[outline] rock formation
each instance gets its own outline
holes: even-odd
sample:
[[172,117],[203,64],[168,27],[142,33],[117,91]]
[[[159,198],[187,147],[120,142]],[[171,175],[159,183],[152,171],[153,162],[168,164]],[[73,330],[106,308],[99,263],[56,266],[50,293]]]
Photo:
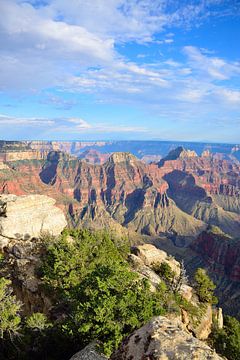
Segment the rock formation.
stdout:
[[96,348],[96,344],[92,343],[87,346],[82,350],[77,353],[73,356],[72,356],[70,360],[107,360],[107,357],[106,357],[98,352],[97,352]]
[[[162,280],[160,276],[156,274],[154,270],[156,266],[166,262],[175,274],[172,285],[177,285],[179,288],[179,292],[185,300],[186,300],[191,304],[198,309],[198,314],[192,315],[182,308],[181,313],[181,319],[185,327],[194,334],[197,339],[206,340],[211,332],[213,315],[212,312],[212,306],[207,303],[201,303],[193,288],[186,283],[186,279],[180,279],[181,273],[181,264],[174,258],[151,244],[146,244],[132,247],[133,254],[129,254],[129,261],[135,271],[142,277],[148,279],[151,286],[150,290],[155,292]],[[217,308],[214,312],[218,314]]]
[[28,195],[24,196],[8,195],[0,195],[0,239],[5,244],[12,239],[20,239],[27,240],[34,237],[38,237],[44,232],[49,232],[54,235],[58,235],[67,224],[65,217],[61,210],[54,206],[56,200],[42,195]]
[[46,196],[40,195],[29,195],[25,196],[7,195],[0,195],[0,246],[5,255],[5,265],[2,271],[1,275],[10,278],[17,298],[23,302],[23,311],[27,314],[39,311],[47,313],[51,306],[49,299],[47,298],[41,288],[41,283],[39,279],[36,275],[36,271],[39,267],[41,262],[42,244],[40,237],[45,233],[55,235],[59,235],[67,224],[65,217],[62,211],[55,206],[55,200]]
[[126,360],[130,359],[135,360],[147,360],[151,359],[160,360],[170,360],[174,359],[179,360],[211,360],[218,360],[223,359],[218,355],[208,346],[203,342],[193,337],[189,332],[185,330],[180,320],[176,319],[168,319],[165,317],[160,316],[153,319],[141,328],[137,330],[125,340],[117,351],[111,356],[110,360]]
[[174,273],[178,276],[180,275],[180,263],[173,258],[169,257],[169,256],[166,252],[156,248],[154,245],[150,244],[146,244],[138,246],[132,248],[132,252],[135,254],[143,261],[144,265],[149,266],[158,265],[164,262],[168,264]]
[[103,154],[98,151],[91,149],[93,150],[87,150],[79,154],[78,158],[92,164],[102,164],[107,161],[110,155],[111,154]]
[[[141,235],[147,235],[153,237],[165,235],[169,239],[168,243],[171,249],[166,248],[167,253],[173,251],[173,255],[179,250],[180,257],[195,238],[210,225],[219,227],[224,234],[233,238],[239,237],[240,229],[240,164],[236,161],[228,160],[211,155],[206,150],[203,156],[199,156],[180,147],[173,151],[158,164],[148,164],[144,163],[134,156],[128,153],[113,153],[104,164],[92,164],[65,154],[56,150],[58,144],[50,144],[56,149],[49,153],[46,161],[38,160],[31,160],[11,162],[0,173],[0,193],[14,193],[18,195],[29,194],[42,194],[52,196],[56,201],[56,205],[64,211],[70,226],[78,227],[101,228],[113,229],[114,233],[137,234],[137,241],[141,241]],[[199,250],[206,247],[201,241],[198,248],[191,247],[190,251],[186,253],[186,257],[195,257],[199,266],[207,263],[212,275],[218,272],[224,279],[221,283],[221,289],[231,289],[231,297],[240,282],[240,275],[237,267],[239,262],[238,246],[232,246],[230,241],[231,256],[234,260],[230,265],[225,255],[227,242],[223,241],[221,246],[213,246],[214,252],[208,258],[208,250],[205,254]],[[206,148],[202,147],[200,153]]]
[[[35,164],[27,163],[14,165],[7,174],[0,174],[0,191],[7,193],[14,190],[19,194],[36,193],[48,194],[57,200],[57,204],[70,215],[70,221],[73,226],[89,226],[106,227],[120,225],[125,227],[132,231],[136,231],[144,234],[155,235],[163,232],[176,233],[193,237],[198,234],[206,227],[204,223],[181,211],[167,195],[168,183],[162,179],[161,172],[157,165],[149,165],[145,164],[129,153],[117,153],[110,156],[107,162],[102,165],[94,165],[75,159],[58,152],[50,152],[43,167],[39,161]],[[19,175],[20,180],[17,184],[13,179]]]

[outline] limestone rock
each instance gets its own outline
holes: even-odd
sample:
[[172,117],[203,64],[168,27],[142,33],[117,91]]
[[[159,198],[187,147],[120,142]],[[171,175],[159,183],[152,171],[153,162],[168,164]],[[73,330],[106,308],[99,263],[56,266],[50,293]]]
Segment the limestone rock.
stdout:
[[150,244],[145,244],[133,248],[132,251],[133,249],[134,254],[138,256],[143,261],[146,266],[150,266],[156,264],[161,264],[162,262],[166,262],[176,274],[178,277],[180,274],[180,263],[173,258],[170,258],[166,252],[155,247],[154,245]]
[[195,319],[198,321],[197,326],[194,321],[190,321],[189,326],[188,324],[188,329],[193,332],[196,337],[201,340],[206,340],[210,334],[211,333],[212,321],[212,308],[210,304],[208,304],[205,310],[203,315],[198,318],[200,319]]
[[141,258],[133,254],[130,254],[128,258],[129,263],[132,265],[134,271],[136,271],[140,277],[145,278],[149,281],[150,285],[150,291],[156,291],[157,287],[161,282],[161,280],[159,276],[149,267],[145,265]]
[[221,360],[222,358],[218,355],[208,346],[203,342],[195,338],[188,332],[184,330],[183,325],[180,320],[168,319],[165,317],[160,316],[154,318],[141,328],[136,331],[125,340],[117,351],[111,356],[110,360],[126,360],[130,359],[135,360],[147,360],[151,359],[158,360],[203,360]]
[[91,343],[82,350],[72,356],[70,360],[107,360],[107,357],[103,356],[105,355],[100,354],[96,351],[96,347],[95,343]]
[[193,296],[193,288],[190,286],[186,284],[182,284],[180,288],[180,293],[184,299],[185,298],[187,301],[191,301]]
[[222,308],[215,308],[213,312],[213,316],[215,320],[216,324],[216,326],[218,329],[222,329],[223,327],[223,315]]
[[41,233],[48,232],[54,235],[59,235],[67,224],[63,211],[55,206],[55,200],[49,197],[42,195],[28,195],[24,196],[8,195],[0,195],[0,237],[7,239],[22,239],[27,240],[35,237],[39,237]]

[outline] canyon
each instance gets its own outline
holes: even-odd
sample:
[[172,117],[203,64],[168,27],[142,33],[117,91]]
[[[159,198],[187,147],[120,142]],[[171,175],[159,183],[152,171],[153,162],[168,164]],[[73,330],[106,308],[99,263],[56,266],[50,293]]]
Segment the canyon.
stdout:
[[[61,146],[61,152],[59,146],[53,143],[51,145],[41,142],[33,142],[19,145],[13,150],[21,154],[27,151],[44,154],[41,158],[24,158],[22,154],[18,159],[2,158],[0,174],[0,193],[21,195],[38,194],[50,196],[56,200],[56,205],[65,213],[69,227],[86,227],[94,229],[108,228],[115,233],[129,235],[133,242],[157,242],[158,246],[184,260],[190,272],[198,265],[207,267],[218,285],[216,294],[221,294],[220,304],[232,315],[236,310],[238,301],[235,295],[240,291],[239,250],[238,241],[240,230],[240,162],[230,154],[239,150],[228,148],[228,153],[212,153],[202,146],[203,152],[177,147],[159,161],[147,163],[128,152],[102,153],[95,149],[86,149],[77,157],[70,153],[69,147],[65,142]],[[108,143],[96,144],[86,146],[110,147]],[[11,143],[10,149],[3,150],[7,153],[13,151]],[[52,145],[56,146],[54,151]]]

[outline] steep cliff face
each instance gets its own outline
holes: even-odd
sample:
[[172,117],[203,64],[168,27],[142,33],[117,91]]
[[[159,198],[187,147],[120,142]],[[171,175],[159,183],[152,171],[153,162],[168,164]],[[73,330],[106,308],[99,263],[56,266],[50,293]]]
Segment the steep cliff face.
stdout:
[[162,232],[171,232],[194,236],[205,228],[204,223],[183,212],[167,195],[168,184],[161,176],[161,171],[156,164],[149,165],[145,164],[129,153],[114,153],[103,165],[95,165],[82,161],[60,152],[50,152],[44,164],[38,161],[34,162],[18,162],[13,164],[7,173],[0,173],[0,186],[2,194],[11,192],[19,194],[32,193],[48,194],[57,200],[57,205],[70,215],[70,220],[73,226],[91,226],[106,227],[110,226],[115,228],[121,226],[127,227],[131,231],[136,231],[152,235]]
[[[168,194],[176,203],[179,208],[198,219],[212,225],[218,226],[225,232],[235,237],[240,233],[240,215],[223,209],[217,202],[215,197],[202,186],[196,185],[196,176],[195,176],[184,171],[174,170],[163,177],[168,182],[169,188]],[[230,202],[232,198],[236,202],[238,200],[233,195],[227,197]]]
[[78,162],[72,172],[69,176],[69,169],[65,169],[64,164],[58,168],[56,175],[54,186],[65,191],[64,183],[71,181],[73,185],[73,196],[76,201],[70,208],[70,214],[75,221],[82,222],[88,220],[98,219],[106,213],[114,220],[124,226],[136,231],[154,234],[167,231],[170,232],[175,231],[185,235],[196,234],[204,228],[204,224],[183,213],[168,197],[166,191],[168,187],[167,183],[161,177],[157,165],[147,165],[140,161],[132,155],[128,153],[115,153],[101,166],[95,166],[82,162]]
[[233,281],[240,282],[240,243],[238,239],[234,240],[221,234],[217,234],[209,231],[205,231],[200,234],[196,240],[191,244],[191,248],[199,254],[206,262],[211,270],[220,274],[225,274],[229,279]]
[[192,174],[195,180],[196,185],[202,187],[208,194],[212,196],[217,205],[221,206],[224,210],[239,213],[240,205],[240,164],[236,162],[228,160],[222,160],[217,157],[205,152],[202,156],[186,157],[182,158],[178,153],[174,159],[169,160],[168,157],[162,160],[158,165],[161,167],[163,176],[176,170],[184,172],[188,174]]

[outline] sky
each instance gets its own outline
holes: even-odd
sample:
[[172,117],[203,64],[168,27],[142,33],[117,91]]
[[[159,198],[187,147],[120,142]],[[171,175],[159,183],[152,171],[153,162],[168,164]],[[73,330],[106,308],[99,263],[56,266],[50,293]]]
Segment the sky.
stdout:
[[30,139],[51,140],[174,140],[240,143],[240,0],[25,0],[0,0],[0,139],[13,140]]

